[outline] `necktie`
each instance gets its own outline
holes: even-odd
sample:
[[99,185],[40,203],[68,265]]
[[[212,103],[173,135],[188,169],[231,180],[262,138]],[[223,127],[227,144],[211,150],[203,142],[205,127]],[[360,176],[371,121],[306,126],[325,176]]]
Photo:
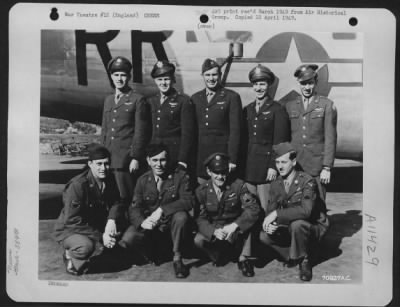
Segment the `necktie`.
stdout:
[[115,103],[117,104],[122,96],[124,94],[121,93],[119,93],[115,95]]
[[284,185],[286,193],[288,193],[290,186],[290,185],[289,181],[285,180],[284,183]]
[[162,179],[159,177],[157,177],[156,180],[157,189],[160,193],[162,184]]
[[307,98],[305,98],[303,103],[304,105],[304,110],[307,110],[309,102],[309,99]]
[[218,201],[220,201],[222,197],[223,193],[224,192],[220,189],[216,189],[216,192]]
[[261,102],[259,101],[257,101],[256,106],[256,112],[258,113],[261,107]]
[[106,186],[104,182],[102,182],[101,189],[101,193],[103,194],[105,190],[105,188]]
[[167,98],[167,96],[165,95],[161,95],[160,102],[161,106]]
[[207,99],[209,103],[212,99],[214,95],[214,92],[209,91],[208,93],[207,91]]

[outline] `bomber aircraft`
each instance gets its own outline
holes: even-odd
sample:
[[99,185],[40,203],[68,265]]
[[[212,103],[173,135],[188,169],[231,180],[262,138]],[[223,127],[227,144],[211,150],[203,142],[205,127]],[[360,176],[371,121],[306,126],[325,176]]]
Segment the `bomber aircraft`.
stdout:
[[[259,63],[266,65],[276,74],[277,80],[271,88],[270,95],[282,104],[299,94],[298,85],[293,75],[295,68],[304,63],[315,63],[319,65],[319,79],[317,91],[333,100],[338,110],[338,143],[336,157],[357,160],[362,160],[363,136],[362,132],[363,88],[363,38],[361,33],[338,33],[318,32],[312,33],[284,32],[278,33],[266,30],[252,31],[204,31],[166,30],[150,32],[132,29],[131,31],[111,30],[103,32],[95,32],[83,30],[43,30],[41,34],[41,116],[101,124],[104,97],[113,91],[105,67],[111,58],[119,55],[129,58],[133,64],[133,89],[146,96],[156,93],[157,89],[149,73],[157,60],[167,59],[176,65],[176,88],[189,95],[203,88],[201,65],[205,58],[213,58],[227,65],[223,66],[223,80],[226,86],[240,92],[244,106],[251,102],[254,96],[248,77],[249,70]],[[239,55],[235,54],[235,47],[239,47]]]

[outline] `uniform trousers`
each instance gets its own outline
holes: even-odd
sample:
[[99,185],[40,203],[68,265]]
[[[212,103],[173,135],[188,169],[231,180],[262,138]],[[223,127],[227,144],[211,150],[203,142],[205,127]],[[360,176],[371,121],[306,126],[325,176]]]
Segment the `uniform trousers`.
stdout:
[[268,205],[270,201],[270,194],[269,196],[270,190],[270,186],[271,186],[270,182],[262,184],[258,184],[248,183],[247,181],[246,185],[250,193],[255,195],[257,196],[264,211],[265,212],[266,212]]
[[326,201],[326,185],[321,183],[320,176],[313,177],[315,180],[317,184],[318,190],[318,194],[320,199],[324,204]]
[[114,169],[113,172],[117,186],[119,190],[121,199],[128,202],[128,203],[132,201],[133,196],[134,186],[136,181],[133,176],[129,171],[121,170]]
[[168,222],[160,224],[151,230],[139,229],[131,225],[128,228],[122,237],[120,245],[134,250],[138,249],[146,254],[146,256],[153,260],[157,257],[156,252],[158,247],[167,239],[172,240],[172,250],[174,254],[180,256],[185,243],[189,234],[189,214],[185,211],[178,211],[172,215]]
[[298,260],[310,254],[312,245],[322,239],[323,233],[322,229],[319,226],[304,220],[295,220],[287,227],[279,228],[274,234],[270,235],[263,231],[260,234],[260,241],[264,244],[272,248],[279,253],[282,258],[286,261],[291,260]]
[[147,171],[148,165],[146,161],[139,160],[140,167],[135,172],[131,173],[127,170],[123,169],[112,169],[116,183],[120,193],[121,200],[129,204],[133,198],[134,190],[137,180],[143,173]]
[[[197,233],[194,239],[195,246],[207,254],[210,259],[214,262],[218,262],[224,255],[236,260],[239,256],[250,257],[252,249],[251,238],[251,232],[246,232],[244,233],[237,233],[237,236],[232,241],[224,240],[219,240],[215,238],[210,240],[200,233]],[[230,252],[234,254],[225,255]]]

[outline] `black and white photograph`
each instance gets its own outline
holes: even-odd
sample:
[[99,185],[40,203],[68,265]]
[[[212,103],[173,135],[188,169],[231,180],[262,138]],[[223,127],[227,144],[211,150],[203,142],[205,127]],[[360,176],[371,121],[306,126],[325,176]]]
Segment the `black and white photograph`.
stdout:
[[[393,153],[384,162],[379,154],[393,149],[389,136],[393,135],[394,89],[394,17],[387,11],[337,8],[156,6],[144,5],[42,5],[34,8],[38,15],[47,15],[47,21],[32,22],[31,29],[11,23],[10,60],[9,156],[29,156],[30,164],[9,162],[8,179],[9,185],[7,257],[7,287],[9,295],[17,300],[60,302],[88,302],[286,305],[307,304],[327,304],[321,300],[327,294],[332,304],[353,305],[385,304],[390,301],[391,279],[393,185],[385,186],[378,178],[394,174],[385,168]],[[23,58],[18,43],[22,39],[34,46],[31,59]],[[385,36],[367,22],[372,13],[385,31]],[[27,91],[18,91],[21,70],[26,72],[21,79],[30,79]],[[15,13],[29,14],[33,7],[26,4],[14,7]],[[17,292],[21,284],[30,285],[31,289],[24,294]],[[290,288],[298,298],[287,295]],[[18,219],[22,211],[25,223]]]

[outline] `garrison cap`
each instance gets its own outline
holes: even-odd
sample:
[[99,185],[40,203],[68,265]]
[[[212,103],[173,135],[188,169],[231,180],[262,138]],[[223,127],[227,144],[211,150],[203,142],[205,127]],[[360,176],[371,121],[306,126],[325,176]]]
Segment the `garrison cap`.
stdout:
[[111,155],[107,148],[100,144],[94,143],[92,143],[87,146],[88,151],[88,160],[90,161],[108,158],[112,157],[111,156]]
[[318,75],[317,74],[318,65],[312,64],[305,64],[298,67],[295,72],[294,75],[297,79],[299,82],[308,80],[313,78]]
[[208,58],[203,62],[202,67],[202,73],[204,73],[204,72],[216,67],[218,67],[218,69],[220,69],[220,65],[214,60]]
[[215,172],[220,172],[227,171],[229,168],[229,156],[223,153],[218,152],[213,154],[206,158],[204,162],[204,166],[208,167],[210,171]]
[[146,153],[147,157],[151,158],[163,152],[164,151],[166,151],[168,156],[168,148],[165,144],[161,143],[152,143],[148,145],[146,149]]
[[163,61],[158,61],[154,66],[151,72],[151,77],[154,78],[161,77],[159,76],[166,75],[173,75],[175,72],[175,66],[171,63],[165,60],[161,60]]
[[276,154],[276,157],[279,157],[289,152],[296,152],[293,146],[289,142],[285,142],[273,146],[273,149]]
[[110,60],[110,61],[107,66],[107,69],[110,74],[111,74],[117,71],[122,71],[128,73],[130,73],[132,69],[132,65],[130,61],[124,57],[120,56],[118,56]]
[[269,85],[273,83],[275,79],[275,76],[273,72],[268,68],[267,67],[260,64],[257,65],[257,66],[252,69],[249,73],[249,78],[250,82],[262,81],[266,80]]

